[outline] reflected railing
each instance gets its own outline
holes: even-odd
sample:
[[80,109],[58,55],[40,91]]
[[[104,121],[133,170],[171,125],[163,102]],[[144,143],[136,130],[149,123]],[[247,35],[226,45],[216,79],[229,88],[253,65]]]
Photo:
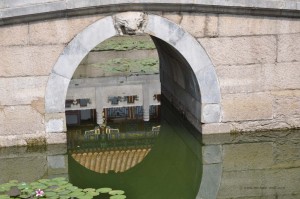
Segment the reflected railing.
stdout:
[[144,130],[121,131],[117,128],[113,128],[109,126],[96,126],[95,128],[87,130],[83,128],[68,131],[68,150],[72,157],[80,164],[88,169],[99,173],[120,172],[124,172],[140,163],[147,155],[151,150],[160,131],[160,127],[157,123],[145,122],[146,124]]

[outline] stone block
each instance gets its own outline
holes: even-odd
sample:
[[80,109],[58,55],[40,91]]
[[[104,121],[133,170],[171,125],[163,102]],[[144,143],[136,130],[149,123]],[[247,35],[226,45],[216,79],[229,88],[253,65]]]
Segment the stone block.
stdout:
[[265,85],[266,89],[274,91],[279,90],[289,90],[300,89],[300,72],[299,74],[300,68],[300,62],[290,62],[288,63],[278,63],[274,65],[268,65],[265,69],[264,80],[265,78]]
[[254,64],[256,65],[250,65],[228,66],[222,66],[216,67],[216,70],[217,74],[220,84],[221,93],[228,94],[237,93],[241,93],[258,92],[265,91],[266,87],[265,85],[266,79],[266,77],[267,79],[269,74],[265,74],[266,69],[265,69],[267,66],[259,64]]
[[46,137],[47,144],[66,144],[67,142],[67,137],[66,133],[48,133],[47,132]]
[[1,38],[0,42],[0,46],[22,45],[24,45],[28,44],[29,38],[28,29],[28,25],[26,24],[22,24],[20,25],[4,26],[0,27],[0,38]]
[[182,15],[180,13],[172,12],[166,12],[168,13],[163,13],[162,17],[166,18],[171,21],[177,24],[181,24],[180,23],[182,19]]
[[253,16],[231,15],[219,15],[219,36],[230,36],[253,35],[262,35],[279,34],[300,33],[300,19],[285,18],[263,17]]
[[299,62],[300,60],[300,35],[299,33],[297,34],[291,34],[279,35],[278,38],[278,50],[277,61],[280,62],[295,62],[295,61]]
[[300,116],[300,90],[285,90],[287,91],[282,91],[272,92],[271,94],[273,95],[274,99],[274,116],[276,119],[285,118],[283,119],[294,118],[299,118]]
[[55,113],[64,112],[65,110],[65,99],[67,92],[68,87],[70,80],[54,73],[52,73],[49,78],[49,80],[46,88],[45,101],[45,109],[46,113]]
[[266,198],[273,195],[273,198],[287,198],[280,195],[286,196],[287,195],[293,196],[290,198],[294,198],[293,195],[299,195],[300,190],[299,189],[300,184],[299,177],[300,168],[292,168],[288,169],[269,169],[255,170],[233,171],[224,171],[222,177],[221,186],[218,194],[218,198],[242,198],[255,197]]
[[35,133],[37,134],[41,133],[45,131],[44,122],[44,116],[38,112],[32,107],[29,105],[23,105],[19,106],[5,106],[1,112],[0,110],[0,132],[2,136],[7,135],[16,135],[31,134]]
[[89,16],[85,17],[64,19],[53,20],[38,22],[33,22],[29,24],[30,44],[44,45],[47,44],[63,44],[67,43],[85,28],[97,20],[103,17],[101,16]]
[[182,15],[182,19],[180,24],[183,28],[184,30],[188,32],[192,35],[197,38],[199,37],[203,37],[204,35],[206,23],[206,15],[204,14],[199,14],[191,13],[193,14],[187,13],[183,13]]
[[218,34],[218,19],[217,15],[196,14],[194,12],[193,14],[187,13],[182,13],[182,19],[180,23],[184,30],[188,32],[192,35],[197,38],[206,36],[209,37],[217,36]]
[[59,55],[62,51],[63,45],[47,45],[45,46],[18,46],[4,47],[0,47],[0,52],[1,56],[0,63],[1,67],[0,68],[0,76],[8,77],[17,76],[29,76],[38,75],[40,76],[45,75],[49,75],[50,72]]
[[202,108],[201,121],[203,123],[215,123],[220,122],[221,113],[221,109],[219,104],[202,104]]
[[45,89],[48,78],[47,76],[38,76],[36,77],[27,77],[5,78],[0,78],[0,104],[3,105],[10,105],[29,104],[33,103],[33,100],[38,100],[39,98],[43,98],[45,94]]
[[60,133],[66,131],[66,124],[65,117],[65,113],[48,113],[46,114],[45,115],[45,119],[46,133]]
[[223,95],[223,98],[221,102],[222,106],[223,115],[222,122],[231,121],[257,120],[272,119],[273,117],[273,98],[269,94],[265,93],[249,93],[247,94],[233,94]]
[[232,129],[231,125],[227,123],[209,123],[207,124],[202,124],[202,134],[214,134],[225,133],[229,133]]
[[271,142],[265,142],[263,143],[253,143],[235,144],[231,144],[223,145],[223,170],[226,171],[241,170],[262,169],[271,168],[273,164],[273,147]]
[[220,145],[206,145],[208,146],[203,146],[202,148],[203,164],[212,164],[221,163],[222,161],[222,146]]
[[276,40],[275,36],[252,36],[250,37],[234,37],[212,38],[202,38],[198,39],[212,60],[215,66],[226,65],[245,65],[252,64],[271,63],[275,63],[276,57]]
[[53,2],[62,1],[60,0],[25,0],[27,1],[21,0],[14,0],[12,1],[6,1],[8,7],[12,8],[13,7],[19,7],[28,6],[36,4],[44,4]]

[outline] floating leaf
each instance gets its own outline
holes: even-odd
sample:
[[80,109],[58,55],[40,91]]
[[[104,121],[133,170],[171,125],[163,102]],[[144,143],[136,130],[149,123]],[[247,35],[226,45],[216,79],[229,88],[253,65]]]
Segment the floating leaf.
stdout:
[[113,190],[108,193],[111,195],[121,195],[125,193],[123,190]]
[[108,193],[113,190],[110,188],[105,188],[107,187],[103,188],[100,188],[96,190],[97,192],[102,193]]
[[95,189],[93,188],[87,188],[82,190],[85,192],[95,192]]
[[114,195],[109,197],[111,198],[109,199],[124,199],[127,197],[124,195]]

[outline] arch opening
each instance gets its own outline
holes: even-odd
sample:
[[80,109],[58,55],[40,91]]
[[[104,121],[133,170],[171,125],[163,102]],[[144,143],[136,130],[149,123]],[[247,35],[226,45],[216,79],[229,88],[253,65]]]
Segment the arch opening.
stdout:
[[[47,84],[45,99],[45,107],[46,133],[63,132],[66,130],[65,111],[65,102],[67,90],[71,79],[77,67],[84,57],[98,44],[113,36],[127,34],[131,34],[141,32],[151,35],[157,47],[161,63],[165,63],[165,67],[161,67],[162,71],[161,79],[163,83],[164,92],[169,100],[174,102],[185,115],[190,122],[200,131],[202,123],[215,123],[220,121],[220,92],[218,80],[213,65],[202,46],[188,33],[176,24],[165,19],[159,16],[142,13],[129,12],[106,17],[97,21],[85,29],[74,38],[65,48],[55,65],[53,69]],[[173,91],[175,85],[180,86],[178,90]]]
[[72,77],[77,67],[87,54],[98,44],[114,36],[126,34],[134,34],[139,32],[149,34],[152,38],[157,48],[159,56],[162,88],[162,92],[171,103],[181,111],[192,124],[197,129],[201,131],[201,125],[207,123],[215,123],[220,122],[220,92],[218,80],[213,65],[205,51],[199,43],[188,33],[176,24],[158,16],[138,12],[136,13],[128,12],[106,17],[97,21],[78,34],[65,48],[63,52],[54,66],[47,85],[45,99],[45,109],[46,131],[48,134],[66,132],[65,101],[68,88]]

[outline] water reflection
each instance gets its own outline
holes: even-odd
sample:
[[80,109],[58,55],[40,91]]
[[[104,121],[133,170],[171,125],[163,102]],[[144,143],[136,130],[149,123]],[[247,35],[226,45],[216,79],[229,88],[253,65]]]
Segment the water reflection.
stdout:
[[[183,124],[179,115],[172,111],[168,105],[163,105],[161,109],[161,119],[160,124],[156,121],[151,123],[142,121],[137,122],[137,126],[147,126],[148,130],[142,131],[130,131],[124,132],[120,130],[118,135],[111,136],[104,139],[98,139],[91,138],[89,147],[83,148],[81,143],[80,147],[69,149],[69,178],[72,183],[80,187],[99,187],[108,186],[117,189],[122,189],[126,190],[126,194],[129,198],[150,199],[180,198],[185,199],[193,199],[196,197],[200,184],[202,172],[201,143],[198,132],[189,125]],[[126,138],[126,134],[131,136]],[[194,136],[198,134],[198,138]]]

